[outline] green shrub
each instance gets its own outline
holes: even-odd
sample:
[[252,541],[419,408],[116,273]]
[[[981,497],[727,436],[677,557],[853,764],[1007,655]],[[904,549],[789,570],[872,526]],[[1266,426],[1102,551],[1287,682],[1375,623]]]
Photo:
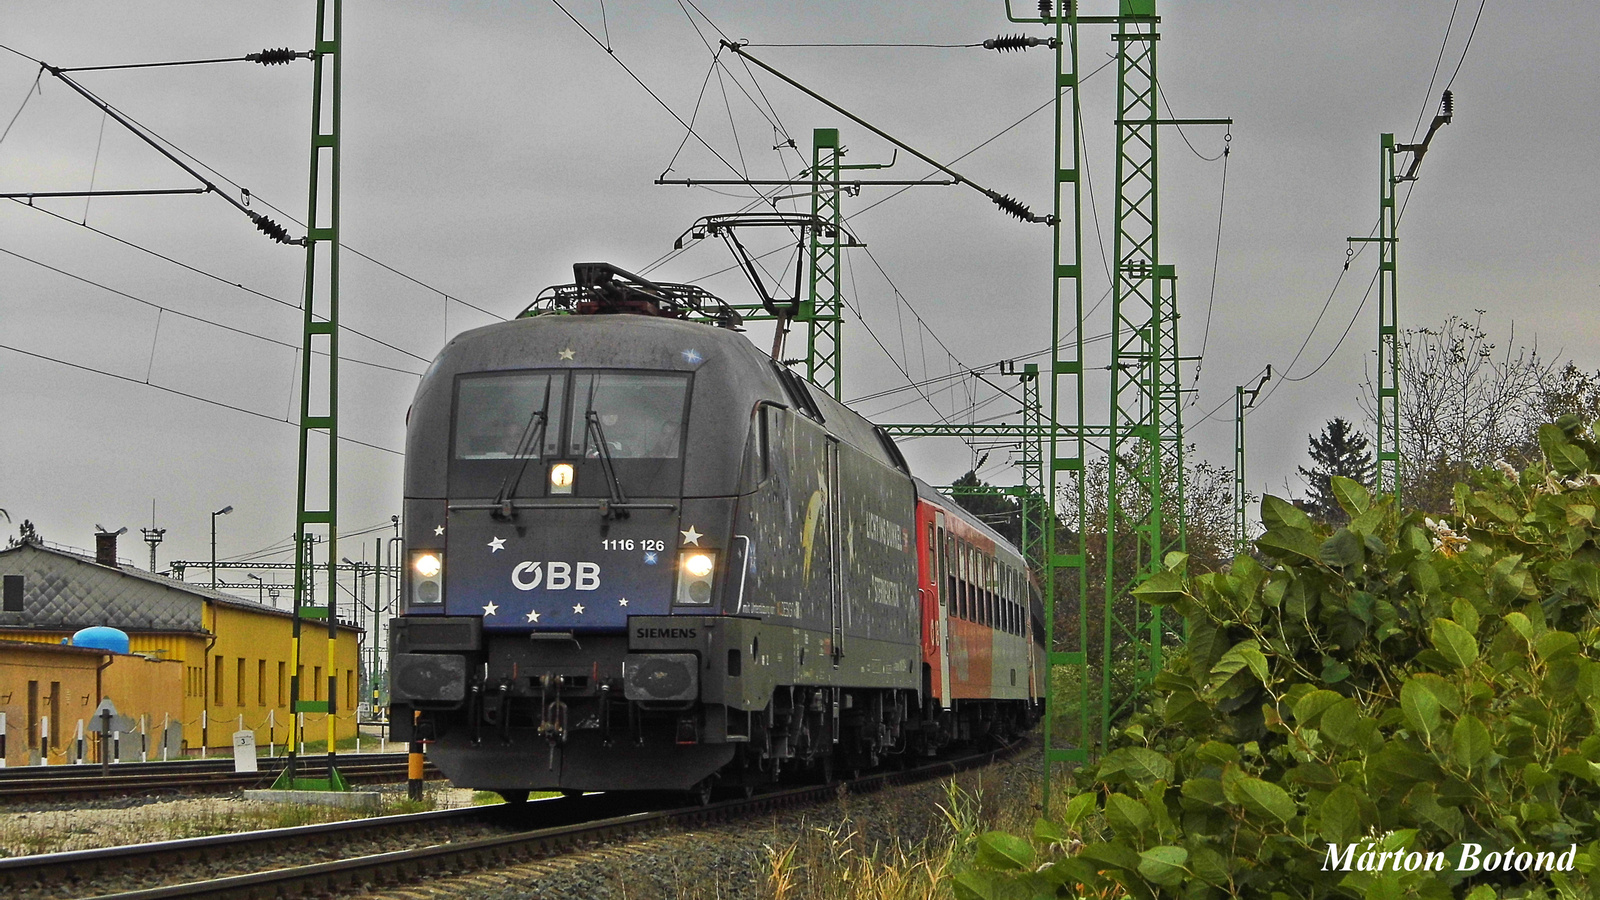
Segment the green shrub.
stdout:
[[[1351,523],[1330,533],[1285,500],[1263,498],[1261,560],[1241,555],[1227,571],[1186,578],[1181,554],[1136,591],[1147,602],[1171,605],[1187,618],[1189,641],[1157,677],[1149,700],[1117,730],[1108,753],[1073,776],[1073,795],[1053,822],[1041,821],[1027,839],[999,832],[982,836],[975,862],[956,876],[958,898],[1107,896],[1264,897],[1469,897],[1600,896],[1600,530],[1600,445],[1589,427],[1569,417],[1539,432],[1546,465],[1518,472],[1503,463],[1456,487],[1454,516],[1441,522],[1398,510],[1346,478],[1333,485]],[[1458,871],[1464,849],[1476,843],[1483,853],[1527,852],[1571,866],[1568,871]],[[1349,855],[1352,872],[1328,864],[1330,845]],[[1430,862],[1434,869],[1396,870],[1396,861]]]

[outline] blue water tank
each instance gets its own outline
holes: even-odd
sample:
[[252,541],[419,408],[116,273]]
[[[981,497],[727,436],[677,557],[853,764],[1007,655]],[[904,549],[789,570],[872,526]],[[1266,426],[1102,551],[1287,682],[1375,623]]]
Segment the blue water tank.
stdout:
[[127,633],[118,629],[104,626],[94,626],[80,630],[74,634],[71,641],[73,646],[104,650],[124,654],[130,653],[130,641]]

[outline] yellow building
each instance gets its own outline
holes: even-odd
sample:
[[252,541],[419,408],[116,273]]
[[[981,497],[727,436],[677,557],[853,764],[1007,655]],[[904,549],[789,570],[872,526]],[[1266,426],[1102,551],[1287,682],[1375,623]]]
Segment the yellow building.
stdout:
[[[0,610],[0,640],[59,644],[81,628],[103,624],[129,633],[130,653],[179,663],[184,743],[187,748],[228,748],[240,726],[255,732],[258,744],[284,744],[294,722],[289,709],[293,614],[116,563],[114,544],[100,560],[26,543],[0,551],[0,575],[4,580],[4,603]],[[298,668],[302,700],[331,706],[339,739],[356,734],[359,627],[340,622],[330,662],[324,622],[306,622],[305,655]],[[139,702],[115,700],[120,714],[134,718],[158,712],[155,687]],[[304,713],[304,739],[317,742],[327,737],[326,713]],[[6,670],[0,668],[0,695],[25,690]],[[23,723],[9,722],[13,731]]]
[[165,719],[181,720],[184,704],[181,663],[135,655],[48,643],[0,640],[0,712],[5,718],[4,764],[10,766],[37,764],[45,753],[50,764],[72,763],[80,750],[75,744],[81,727],[86,738],[82,751],[87,760],[98,761],[99,756],[93,731],[94,713],[103,698],[111,698],[120,718],[131,703],[142,711],[134,717],[119,747],[123,761],[139,760],[142,734],[150,758],[160,758],[160,727]]

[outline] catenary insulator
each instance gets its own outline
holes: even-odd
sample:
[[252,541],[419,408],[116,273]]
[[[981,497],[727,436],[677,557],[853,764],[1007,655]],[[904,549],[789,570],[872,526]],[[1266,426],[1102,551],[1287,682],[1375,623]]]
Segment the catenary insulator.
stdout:
[[302,55],[288,48],[269,49],[247,55],[246,59],[266,66],[288,64]]
[[1444,90],[1442,98],[1441,114],[1446,119],[1452,118],[1453,114],[1453,93],[1449,90]]
[[253,214],[252,218],[258,230],[277,243],[296,244],[300,242],[290,238],[285,227],[265,216],[260,214]]
[[1039,0],[1039,9],[1041,18],[1048,20],[1052,14],[1052,4],[1051,0]]
[[1037,221],[1031,211],[1020,201],[1008,195],[991,192],[989,195],[991,199],[1003,212],[1025,221]]
[[1003,35],[995,38],[988,39],[983,42],[983,48],[1005,52],[1014,50],[1021,51],[1043,45],[1054,46],[1054,40],[1021,35]]

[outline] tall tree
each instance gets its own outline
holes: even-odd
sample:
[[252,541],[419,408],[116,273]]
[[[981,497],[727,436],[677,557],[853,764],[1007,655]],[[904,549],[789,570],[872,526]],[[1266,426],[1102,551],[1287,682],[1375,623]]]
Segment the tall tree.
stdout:
[[1312,469],[1298,468],[1300,475],[1306,480],[1310,491],[1306,505],[1313,516],[1327,523],[1338,525],[1348,521],[1332,490],[1331,480],[1335,475],[1350,478],[1370,487],[1375,477],[1375,466],[1368,440],[1343,418],[1336,418],[1328,422],[1321,435],[1309,438],[1309,452],[1314,464]]

